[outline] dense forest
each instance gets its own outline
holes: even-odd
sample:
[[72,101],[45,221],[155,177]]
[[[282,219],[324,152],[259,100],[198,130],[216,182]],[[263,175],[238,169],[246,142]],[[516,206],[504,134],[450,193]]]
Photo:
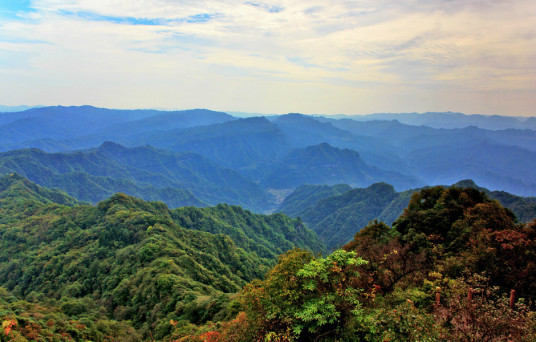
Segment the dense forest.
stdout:
[[[264,215],[254,214],[241,208],[225,205],[209,208],[187,207],[171,210],[162,202],[147,202],[122,194],[117,194],[95,206],[81,204],[63,193],[42,188],[13,173],[0,179],[0,283],[8,295],[49,307],[52,312],[58,311],[87,323],[105,318],[119,320],[145,334],[168,317],[175,318],[198,314],[197,306],[212,305],[225,299],[227,295],[237,292],[248,282],[261,277],[275,262],[276,256],[296,246],[319,253],[324,250],[315,234],[298,221],[282,214]],[[8,300],[0,311],[3,316],[16,313],[15,307],[21,302]],[[207,317],[191,319],[196,321],[210,319],[210,311]],[[164,333],[155,333],[158,338]]]
[[172,112],[56,106],[0,114],[0,341],[209,341],[214,342],[289,341],[536,341],[536,134],[532,119],[474,116],[452,113],[407,114],[395,121],[388,113],[365,116],[314,116],[295,114],[238,118],[226,113],[200,109]]
[[[356,230],[367,225],[369,221],[378,220],[391,224],[401,215],[410,202],[411,195],[426,188],[420,188],[397,192],[391,184],[377,183],[365,188],[357,188],[353,189],[348,185],[342,184],[330,186],[326,185],[313,185],[305,184],[299,187],[285,198],[277,210],[292,217],[298,217],[319,235],[329,249],[336,248],[351,240]],[[536,197],[521,197],[502,191],[493,191],[477,186],[471,179],[454,183],[453,187],[467,187],[477,189],[485,193],[489,198],[497,200],[504,206],[512,210],[520,222],[529,222],[536,218]]]
[[171,210],[162,202],[148,202],[118,193],[94,206],[82,203],[60,191],[43,188],[14,173],[0,178],[0,317],[3,323],[2,341],[49,340],[137,341],[141,340],[184,341],[298,341],[503,340],[532,341],[536,337],[535,304],[536,292],[536,221],[520,224],[513,213],[478,189],[457,187],[430,187],[414,193],[407,207],[391,226],[374,220],[357,232],[352,241],[329,254],[313,232],[298,219],[292,219],[282,214],[262,215],[229,205],[204,208],[185,207]]

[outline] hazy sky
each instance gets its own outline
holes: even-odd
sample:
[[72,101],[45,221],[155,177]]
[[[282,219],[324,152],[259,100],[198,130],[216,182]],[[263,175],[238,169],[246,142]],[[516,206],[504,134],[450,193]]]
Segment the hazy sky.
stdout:
[[268,113],[346,113],[456,111],[469,113],[513,115],[536,115],[536,0],[393,0],[353,1],[291,0],[284,1],[139,0],[0,0],[0,105],[90,105],[112,108],[158,108],[181,109],[191,108]]

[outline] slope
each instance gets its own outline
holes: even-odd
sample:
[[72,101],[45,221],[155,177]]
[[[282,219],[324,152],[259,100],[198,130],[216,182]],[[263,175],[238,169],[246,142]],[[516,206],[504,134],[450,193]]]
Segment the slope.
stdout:
[[294,217],[299,217],[310,207],[316,204],[318,200],[328,197],[341,194],[352,189],[348,184],[339,184],[330,186],[328,185],[316,185],[304,184],[297,188],[285,198],[276,211]]
[[[268,243],[267,238],[280,237],[274,243],[283,243],[285,247],[299,246],[313,250],[322,246],[313,233],[302,226],[298,220],[292,220],[280,214],[271,216],[255,215],[236,207],[222,206],[212,208],[189,210],[185,209],[169,210],[162,202],[147,202],[122,194],[117,194],[95,206],[80,205],[72,207],[30,199],[17,208],[9,206],[9,201],[0,201],[1,216],[13,218],[9,223],[0,222],[0,285],[20,298],[51,298],[74,316],[91,315],[92,308],[117,320],[131,320],[136,327],[144,329],[155,328],[157,322],[169,315],[177,317],[186,313],[187,305],[201,296],[216,296],[237,291],[248,281],[261,277],[276,260],[271,256],[278,254],[281,247]],[[198,229],[207,229],[205,221],[221,224],[231,234],[244,237],[235,243],[229,236],[221,233],[213,234]],[[13,176],[6,176],[0,180],[4,185],[0,194],[15,192],[21,182],[20,178],[13,180]],[[265,251],[265,256],[258,256],[256,249]],[[183,227],[183,223],[190,223],[189,227]],[[29,189],[39,187],[30,184]],[[251,228],[245,231],[244,224]]]
[[198,155],[188,153],[180,154],[155,149],[147,146],[130,149],[108,142],[95,149],[82,152],[52,154],[37,150],[22,150],[0,153],[0,173],[16,172],[44,186],[60,188],[80,199],[96,202],[116,192],[123,192],[149,199],[157,199],[165,201],[171,206],[214,204],[221,202],[243,205],[251,209],[262,210],[268,205],[268,198],[257,186],[232,170],[222,168]]
[[[0,150],[4,150],[32,147],[49,147],[48,151],[60,151],[93,147],[102,143],[107,140],[117,140],[122,137],[146,131],[164,130],[174,128],[183,128],[224,122],[235,119],[225,113],[199,109],[193,110],[167,112],[152,110],[114,110],[89,106],[71,107],[56,106],[36,108],[14,113],[3,113],[0,117],[0,135],[2,139],[0,143]],[[42,139],[50,140],[46,146],[39,145]]]
[[294,150],[279,162],[264,179],[262,183],[265,187],[280,189],[292,189],[304,184],[326,184],[331,185],[339,183],[348,183],[354,186],[366,186],[375,182],[384,181],[392,183],[399,187],[406,188],[420,183],[417,179],[397,173],[383,170],[366,164],[361,158],[358,152],[348,149],[340,149],[333,147],[326,143]]
[[[379,182],[367,188],[357,188],[338,194],[331,194],[344,186],[340,185],[331,187],[306,185],[297,189],[286,198],[277,211],[287,214],[292,217],[300,217],[306,225],[313,229],[327,245],[330,249],[338,247],[352,238],[353,234],[375,219],[391,224],[401,215],[407,206],[413,194],[426,188],[413,189],[401,192],[395,192],[393,186]],[[489,198],[494,199],[512,211],[520,222],[528,222],[536,218],[536,198],[518,196],[502,191],[491,191],[485,188],[477,186],[473,180],[463,180],[452,185],[452,187],[477,189],[485,193]],[[292,210],[297,207],[300,210]]]
[[45,204],[54,203],[69,206],[80,204],[81,203],[74,198],[69,196],[65,193],[57,190],[52,190],[38,185],[15,173],[11,173],[11,174],[0,177],[0,199],[3,203],[7,202],[24,201],[33,201]]

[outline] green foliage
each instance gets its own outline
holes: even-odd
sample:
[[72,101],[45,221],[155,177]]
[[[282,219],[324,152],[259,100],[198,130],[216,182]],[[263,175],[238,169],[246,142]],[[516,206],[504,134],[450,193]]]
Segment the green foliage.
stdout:
[[[62,302],[48,299],[46,304],[42,301],[38,304],[16,298],[3,288],[0,288],[0,320],[3,324],[4,329],[0,330],[0,341],[70,341],[74,340],[83,341],[142,341],[142,336],[133,328],[129,322],[120,322],[108,319],[101,311],[95,310],[95,303],[91,298],[84,299],[85,303],[74,315],[72,311],[74,299]],[[10,326],[9,332],[5,327]]]
[[[391,228],[383,222],[373,221],[356,233],[349,244],[325,257],[313,254],[323,247],[299,219],[291,219],[282,214],[260,215],[229,205],[206,208],[187,207],[171,210],[162,202],[147,202],[119,193],[95,206],[77,204],[66,206],[56,202],[71,203],[69,197],[57,192],[48,192],[17,176],[0,177],[0,318],[4,331],[0,341],[51,340],[133,341],[150,340],[242,342],[251,341],[374,341],[510,340],[531,341],[536,335],[536,323],[532,299],[536,294],[536,222],[519,225],[511,212],[476,189],[435,187],[414,194],[408,207]],[[518,292],[511,309],[507,296],[512,288]],[[288,248],[272,269],[273,257]]]
[[306,298],[301,310],[296,313],[296,317],[303,321],[303,325],[299,325],[293,329],[299,333],[306,327],[312,333],[320,330],[323,326],[337,323],[343,325],[350,315],[359,317],[363,314],[359,302],[361,291],[357,286],[356,280],[359,276],[358,267],[367,263],[362,259],[357,257],[354,252],[348,252],[338,249],[326,258],[312,260],[295,274],[304,280],[303,287]]
[[[305,224],[313,229],[327,245],[328,249],[334,249],[350,241],[355,232],[374,220],[382,221],[391,224],[399,217],[410,203],[411,195],[417,192],[434,191],[426,188],[397,192],[390,185],[378,183],[366,188],[359,188],[345,191],[341,193],[334,193],[345,189],[343,185],[331,186],[321,186],[305,185],[297,189],[286,197],[278,210],[294,217],[299,216]],[[470,179],[456,183],[452,188],[468,187],[468,193],[484,192],[489,198],[498,200],[502,205],[512,210],[521,222],[529,222],[536,217],[536,198],[522,197],[498,191],[491,191],[478,187]],[[426,224],[434,225],[440,222],[432,222],[432,217],[426,217],[431,221]],[[445,197],[442,201],[449,201]]]
[[393,307],[385,306],[372,311],[370,320],[371,326],[369,332],[364,332],[366,337],[362,340],[373,341],[421,341],[425,342],[442,341],[447,340],[447,331],[437,319],[434,315],[422,309],[416,308],[410,300]]
[[20,150],[0,153],[0,173],[9,173],[16,172],[36,183],[47,187],[58,188],[81,200],[95,203],[104,199],[115,193],[120,192],[145,199],[162,201],[173,207],[188,205],[202,206],[213,205],[223,202],[243,205],[254,210],[261,211],[267,210],[271,205],[269,197],[254,183],[232,170],[224,168],[199,155],[188,153],[179,154],[169,151],[159,150],[148,146],[129,148],[110,142],[105,142],[98,148],[83,152],[69,153],[47,153],[36,149]]
[[[27,196],[20,196],[22,200],[0,197],[0,285],[19,298],[41,302],[48,298],[54,301],[51,305],[72,319],[99,312],[107,319],[130,322],[145,337],[151,330],[158,339],[170,332],[171,327],[162,328],[160,322],[171,319],[186,320],[199,324],[214,319],[229,319],[236,313],[227,294],[238,292],[247,282],[260,278],[274,263],[274,257],[284,249],[298,245],[310,249],[321,249],[322,245],[299,220],[292,220],[282,214],[268,216],[253,214],[240,208],[224,205],[204,209],[186,208],[171,211],[162,202],[147,202],[122,194],[117,194],[95,206],[81,205],[70,207],[53,203],[32,193],[32,187],[28,187]],[[0,194],[16,194],[22,181],[16,181],[4,189]],[[239,237],[236,244],[228,235]]]
[[363,292],[356,286],[359,276],[358,267],[366,263],[354,253],[339,250],[325,258],[315,258],[310,254],[298,249],[288,252],[280,258],[278,264],[267,275],[265,281],[249,284],[241,294],[242,301],[249,319],[250,325],[258,339],[267,339],[284,336],[289,340],[313,340],[317,338],[336,338],[342,334],[348,322],[365,321],[360,301]]
[[364,226],[372,220],[380,216],[388,205],[397,197],[397,194],[392,186],[384,183],[378,183],[372,185],[365,189],[361,188],[351,190],[341,195],[329,197],[318,201],[315,206],[303,213],[302,218],[320,237],[327,245],[331,249],[336,248],[348,242],[358,229]]
[[321,199],[341,194],[352,189],[348,184],[340,184],[331,186],[329,185],[315,185],[303,184],[286,197],[279,207],[277,211],[285,214],[291,217],[301,217],[308,208],[315,205]]
[[182,226],[187,228],[205,231],[215,234],[224,234],[230,237],[239,246],[249,252],[255,252],[259,257],[273,260],[279,255],[294,247],[298,247],[317,252],[324,252],[324,245],[319,241],[314,232],[306,228],[300,219],[291,219],[287,216],[282,214],[262,215],[252,213],[239,207],[221,204],[215,207],[208,208],[182,207],[172,211],[172,218]]

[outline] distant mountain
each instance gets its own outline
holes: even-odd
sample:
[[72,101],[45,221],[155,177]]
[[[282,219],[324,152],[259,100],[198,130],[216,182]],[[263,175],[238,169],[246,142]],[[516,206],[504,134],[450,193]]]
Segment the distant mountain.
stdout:
[[407,160],[414,165],[416,172],[429,184],[447,184],[455,182],[460,179],[470,178],[485,187],[494,190],[505,189],[509,192],[524,196],[530,196],[536,193],[536,153],[518,147],[495,144],[484,141],[468,144],[462,141],[461,142],[418,149],[408,153]]
[[[405,173],[409,173],[409,166],[399,154],[399,148],[384,140],[382,136],[373,137],[367,132],[358,132],[350,130],[344,124],[339,124],[340,120],[326,119],[299,114],[288,114],[270,118],[289,138],[295,147],[304,147],[326,143],[338,148],[346,148],[358,151],[362,159],[369,164],[387,170]],[[346,120],[358,125],[359,122],[351,120]]]
[[[224,123],[192,128],[187,130],[172,130],[140,136],[133,140],[125,142],[131,144],[150,143],[154,146],[168,149],[178,152],[194,152],[202,155],[224,166],[238,170],[255,178],[261,165],[273,162],[292,149],[287,136],[279,130],[277,126],[264,118],[259,117],[255,118],[240,119]],[[262,167],[259,172],[263,172]]]
[[335,141],[351,140],[356,138],[352,133],[336,127],[329,123],[324,123],[311,116],[295,113],[290,114],[282,115],[269,118],[276,125],[287,135],[294,146],[299,147],[304,147],[318,144],[322,142],[332,143]]
[[3,113],[8,113],[24,111],[30,109],[40,107],[44,107],[42,106],[26,106],[28,105],[12,106],[0,105],[0,113],[5,112]]
[[[269,191],[280,193],[293,189],[305,183],[318,184],[348,183],[360,187],[377,182],[386,182],[394,185],[398,190],[410,189],[428,184],[450,184],[460,179],[469,178],[490,189],[499,189],[523,196],[536,196],[534,163],[536,150],[536,130],[512,128],[496,130],[476,127],[479,122],[494,122],[508,128],[509,123],[519,122],[518,127],[528,128],[536,119],[478,116],[450,113],[403,114],[396,116],[381,114],[368,117],[346,116],[342,118],[309,116],[295,113],[277,116],[238,119],[225,113],[201,109],[167,112],[152,110],[113,110],[88,106],[74,107],[56,106],[31,109],[16,113],[1,113],[0,118],[0,151],[35,148],[49,152],[63,152],[94,149],[109,140],[131,149],[147,145],[180,153],[196,153],[206,159],[194,162],[202,164],[211,161],[212,167],[199,166],[207,171],[199,178],[180,170],[177,180],[163,168],[156,172],[162,175],[154,177],[151,170],[126,170],[124,166],[107,168],[118,172],[94,174],[80,167],[76,172],[86,172],[89,176],[112,177],[114,182],[122,180],[121,189],[146,199],[154,199],[164,196],[159,189],[167,188],[187,190],[202,203],[215,204],[222,201],[242,205],[250,209],[264,212],[274,208]],[[413,117],[439,123],[437,127],[458,127],[452,122],[466,122],[459,128],[436,128],[405,122]],[[223,185],[230,174],[225,176],[213,167],[233,170],[242,176],[243,186],[233,177],[232,186]],[[109,196],[118,185],[107,185],[97,192],[100,199]],[[84,181],[97,184],[106,183],[111,181],[90,179],[84,174]],[[337,149],[326,152],[322,148],[308,149],[325,144]],[[169,191],[165,202],[174,207],[179,201],[171,202]],[[207,183],[206,178],[212,174],[212,169],[218,174]],[[254,193],[262,197],[256,202],[250,195]],[[74,189],[75,179],[71,174],[70,188]],[[350,156],[352,150],[360,159]],[[133,191],[133,185],[144,188]],[[127,178],[118,175],[126,172]],[[127,163],[114,160],[115,164]]]
[[[329,249],[336,248],[350,240],[355,232],[367,225],[370,221],[377,220],[392,224],[401,214],[408,205],[412,194],[423,189],[414,189],[401,192],[396,192],[392,186],[384,183],[378,183],[365,188],[358,188],[337,194],[333,194],[344,188],[341,184],[333,187],[306,185],[297,189],[286,198],[277,211],[288,214],[292,217],[300,217],[308,226],[314,230],[327,245]],[[492,199],[498,200],[502,205],[511,209],[521,222],[528,222],[536,218],[536,197],[523,197],[514,195],[501,191],[492,191],[478,186],[471,180],[464,180],[451,185],[457,187],[474,188],[484,192]]]
[[345,184],[329,185],[318,185],[304,184],[297,188],[290,194],[286,197],[277,210],[277,211],[288,215],[292,217],[299,217],[319,200],[328,197],[339,195],[352,189],[350,185]]
[[385,171],[367,164],[362,160],[358,152],[348,149],[340,149],[333,147],[326,143],[294,150],[285,157],[279,163],[264,179],[262,183],[265,187],[281,189],[292,189],[304,184],[329,184],[346,183],[356,186],[366,186],[379,181],[391,182],[402,188],[420,183],[417,179],[393,172]]
[[322,119],[330,122],[334,126],[344,129],[354,134],[373,138],[398,147],[398,151],[402,151],[402,157],[406,152],[425,147],[440,146],[462,142],[469,144],[476,142],[483,141],[510,146],[516,146],[536,152],[536,131],[527,129],[508,129],[493,131],[470,126],[462,129],[439,129],[423,126],[414,126],[402,123],[398,120],[382,121],[378,120],[368,121],[359,121],[351,119]]
[[473,114],[469,115],[461,113],[447,112],[429,112],[421,114],[415,113],[381,113],[365,115],[357,115],[347,116],[341,115],[337,117],[347,117],[352,119],[361,121],[378,120],[397,120],[405,124],[420,126],[426,126],[434,128],[444,128],[448,129],[457,128],[464,128],[470,126],[474,126],[485,129],[494,130],[501,130],[510,128],[523,129],[529,129],[536,130],[536,123],[533,118],[495,115],[485,115]]
[[223,168],[200,156],[192,153],[177,154],[169,151],[158,150],[148,146],[130,149],[108,141],[98,148],[82,152],[50,154],[36,149],[15,151],[0,153],[0,172],[5,173],[16,172],[44,186],[60,188],[79,199],[96,202],[116,192],[122,192],[136,195],[151,200],[161,200],[174,207],[188,205],[204,206],[208,204],[226,203],[243,205],[247,208],[263,211],[270,205],[268,196],[257,185],[231,170]]
[[525,196],[532,196],[536,194],[534,183],[536,175],[533,171],[533,162],[536,158],[536,131],[532,130],[507,129],[495,131],[478,128],[473,126],[460,129],[438,129],[422,126],[414,126],[403,124],[397,120],[387,121],[358,121],[347,119],[323,119],[328,121],[334,126],[342,128],[354,134],[382,140],[386,143],[398,147],[398,154],[411,167],[400,172],[418,177],[428,184],[450,184],[460,179],[471,178],[490,189],[499,189]]
[[138,146],[144,144],[157,145],[155,141],[171,133],[200,126],[210,125],[228,122],[236,119],[228,114],[204,109],[195,109],[193,110],[187,110],[171,112],[158,112],[154,115],[144,118],[116,124],[100,131],[96,134],[82,135],[76,138],[67,140],[64,142],[76,148],[86,148],[98,145],[105,141],[110,140],[116,141],[129,146]]
[[93,147],[102,143],[107,140],[117,140],[121,137],[134,135],[146,131],[165,130],[173,128],[186,128],[201,125],[219,123],[235,119],[225,113],[199,109],[173,112],[165,112],[154,110],[114,110],[89,106],[71,107],[56,106],[35,108],[20,112],[12,113],[4,113],[0,115],[0,150],[14,149],[28,147],[37,147],[34,142],[44,139],[52,139],[54,143],[49,145],[52,151],[60,151],[60,148],[66,145],[71,149],[76,149]]

